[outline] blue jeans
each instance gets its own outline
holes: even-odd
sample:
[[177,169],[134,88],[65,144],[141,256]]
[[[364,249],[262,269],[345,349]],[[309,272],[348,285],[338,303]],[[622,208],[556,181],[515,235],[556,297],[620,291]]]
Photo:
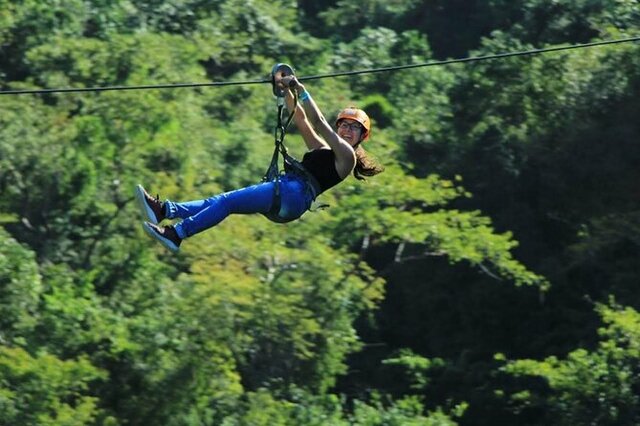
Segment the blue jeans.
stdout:
[[[216,225],[231,214],[245,214],[260,213],[265,214],[270,211],[274,201],[276,181],[269,181],[214,196],[207,199],[184,202],[174,202],[167,200],[165,204],[165,214],[168,219],[184,219],[178,223],[174,227],[179,236],[184,239]],[[287,221],[299,218],[311,205],[315,196],[303,177],[292,173],[288,173],[280,177],[281,207],[278,216]]]

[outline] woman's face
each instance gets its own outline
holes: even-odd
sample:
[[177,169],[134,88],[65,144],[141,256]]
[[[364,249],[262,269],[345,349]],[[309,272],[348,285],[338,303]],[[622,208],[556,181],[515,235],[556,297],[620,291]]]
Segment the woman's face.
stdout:
[[360,141],[363,129],[361,124],[354,120],[348,119],[343,119],[338,122],[337,127],[337,132],[340,137],[348,142],[352,147]]

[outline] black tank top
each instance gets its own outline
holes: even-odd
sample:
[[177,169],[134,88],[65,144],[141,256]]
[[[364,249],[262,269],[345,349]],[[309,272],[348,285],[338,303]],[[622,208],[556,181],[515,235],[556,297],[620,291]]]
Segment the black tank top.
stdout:
[[335,166],[335,156],[333,151],[329,149],[318,149],[306,152],[302,160],[302,164],[308,172],[314,176],[318,182],[321,188],[321,193],[336,185],[343,180],[339,176]]

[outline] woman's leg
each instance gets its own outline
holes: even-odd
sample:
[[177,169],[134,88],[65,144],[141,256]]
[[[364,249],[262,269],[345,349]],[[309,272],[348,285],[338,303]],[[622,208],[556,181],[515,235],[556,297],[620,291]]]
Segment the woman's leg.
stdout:
[[[180,239],[184,239],[216,225],[231,214],[246,214],[259,213],[264,214],[270,211],[274,200],[276,183],[272,181],[258,184],[205,199],[181,203],[177,203],[167,200],[165,206],[168,218],[181,218],[184,220],[172,226]],[[279,214],[284,218],[291,220],[298,218],[308,209],[313,200],[303,180],[295,175],[285,175],[280,178],[280,186],[281,206]]]
[[280,180],[281,206],[277,216],[286,221],[294,220],[298,218],[308,210],[313,201],[313,197],[305,182],[300,176],[293,174],[286,174]]
[[273,203],[275,187],[275,182],[266,182],[218,195],[206,199],[180,203],[166,201],[166,209],[169,218],[183,218],[182,222],[177,223],[174,227],[180,238],[186,238],[216,225],[231,214],[265,213],[269,211]]

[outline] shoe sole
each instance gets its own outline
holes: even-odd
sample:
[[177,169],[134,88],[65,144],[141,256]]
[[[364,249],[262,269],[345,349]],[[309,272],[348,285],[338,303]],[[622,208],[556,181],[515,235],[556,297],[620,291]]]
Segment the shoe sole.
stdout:
[[159,223],[152,209],[148,205],[145,200],[145,194],[144,196],[145,190],[139,183],[136,187],[135,194],[137,200],[140,208],[147,218],[149,222],[157,225]]
[[174,253],[179,251],[179,247],[172,242],[172,241],[168,239],[163,237],[159,234],[146,222],[144,221],[143,226],[144,231],[150,236],[162,244],[166,248]]

